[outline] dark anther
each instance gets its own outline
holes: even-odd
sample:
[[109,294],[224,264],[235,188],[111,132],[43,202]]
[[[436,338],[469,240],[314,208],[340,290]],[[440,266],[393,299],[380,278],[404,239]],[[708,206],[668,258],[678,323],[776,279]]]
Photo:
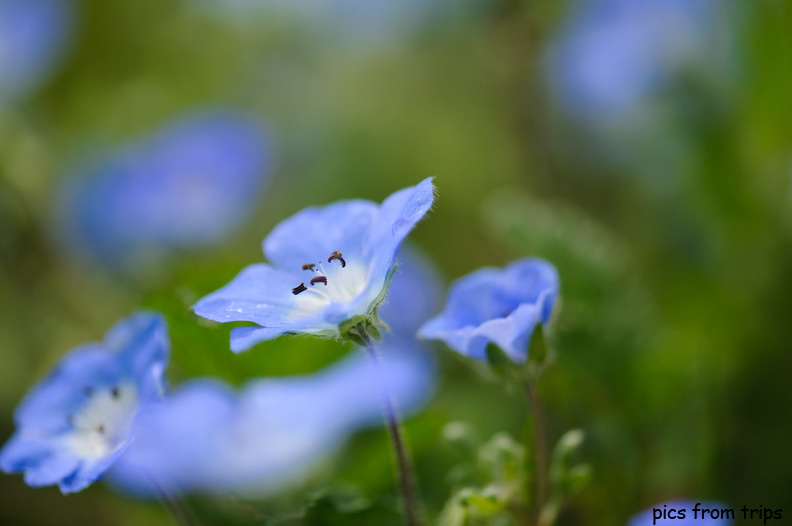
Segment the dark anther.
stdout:
[[118,387],[117,386],[113,386],[111,390],[111,394],[112,398],[117,399],[120,397],[120,391]]
[[299,286],[295,287],[291,290],[294,295],[297,295],[306,290],[307,290],[307,287],[303,284],[305,283],[301,283]]
[[314,263],[304,263],[301,266],[303,271],[304,270],[313,270],[313,269],[315,265]]
[[322,283],[326,286],[327,284],[327,278],[324,276],[316,276],[310,280],[310,285],[314,285],[321,282]]
[[329,263],[333,260],[339,260],[341,263],[343,269],[346,265],[346,264],[341,252],[337,250],[332,252],[328,258],[328,263]]
[[96,430],[99,434],[103,434],[105,433],[105,429],[104,425],[101,424],[97,426]]

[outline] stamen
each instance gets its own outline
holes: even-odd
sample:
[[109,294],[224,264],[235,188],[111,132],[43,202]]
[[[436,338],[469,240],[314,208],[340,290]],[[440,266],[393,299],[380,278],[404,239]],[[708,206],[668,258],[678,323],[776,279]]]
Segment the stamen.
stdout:
[[320,282],[327,286],[327,278],[324,276],[316,276],[310,280],[310,284],[313,285]]
[[333,260],[339,260],[341,263],[343,269],[346,265],[346,262],[342,256],[342,252],[337,250],[332,252],[328,258],[328,263],[329,263]]
[[102,424],[101,424],[97,426],[96,431],[100,434],[104,434],[105,432],[105,426]]
[[111,394],[112,398],[117,399],[120,397],[120,391],[118,387],[117,386],[113,386],[111,390]]
[[87,385],[83,387],[83,392],[85,395],[86,396],[91,397],[93,393],[93,389],[91,386],[87,386]]
[[298,286],[292,289],[292,294],[297,295],[309,289],[302,283]]
[[303,270],[313,270],[315,265],[314,263],[304,263],[301,265],[302,269]]

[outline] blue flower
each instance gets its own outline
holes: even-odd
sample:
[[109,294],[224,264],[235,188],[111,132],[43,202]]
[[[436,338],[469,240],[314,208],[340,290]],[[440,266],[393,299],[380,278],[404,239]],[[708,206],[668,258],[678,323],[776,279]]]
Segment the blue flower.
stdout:
[[69,246],[79,253],[87,252],[113,268],[133,269],[140,265],[159,261],[163,255],[175,250],[206,246],[222,239],[248,216],[259,198],[267,175],[270,155],[264,132],[258,124],[245,116],[233,112],[214,110],[187,114],[150,135],[73,170],[76,176],[68,179],[58,196],[63,235]]
[[684,72],[700,75],[705,72],[715,70],[726,60],[724,33],[718,25],[725,3],[715,0],[581,0],[574,6],[569,18],[555,42],[550,45],[547,60],[549,80],[561,106],[572,113],[604,123],[613,122],[636,116],[637,111],[659,92],[673,82],[675,77]]
[[131,493],[141,495],[156,495],[161,489],[171,493],[199,491],[274,492],[301,481],[322,461],[328,459],[356,429],[382,421],[379,398],[370,394],[381,388],[380,382],[386,382],[405,412],[412,412],[426,400],[434,385],[434,374],[421,354],[390,348],[383,344],[388,367],[383,379],[374,377],[364,355],[356,353],[341,362],[316,373],[300,377],[267,378],[252,380],[239,392],[216,380],[200,379],[190,381],[177,388],[164,403],[141,415],[135,430],[135,440],[113,467],[109,477],[114,484]]
[[48,76],[63,54],[71,32],[72,20],[72,3],[67,0],[3,0],[0,4],[0,73],[0,107],[5,102],[12,100],[34,88]]
[[[719,503],[687,500],[673,500],[658,504],[632,517],[626,526],[727,526],[732,523],[729,513],[724,515],[721,510],[729,510],[731,509]],[[732,511],[733,519],[737,515]],[[707,510],[706,515],[703,510]]]
[[418,333],[421,337],[442,340],[451,348],[465,355],[479,359],[485,359],[487,343],[494,343],[516,361],[526,360],[528,342],[536,324],[548,322],[558,292],[559,284],[556,269],[549,263],[539,259],[524,259],[512,263],[502,270],[491,268],[480,269],[456,281],[451,288],[445,310],[424,324]]
[[250,382],[239,392],[217,381],[204,379],[190,381],[177,388],[163,404],[143,415],[137,426],[135,441],[109,472],[109,479],[118,487],[133,494],[153,496],[162,488],[169,492],[230,491],[247,493],[276,492],[302,481],[341,446],[348,437],[362,427],[382,424],[380,399],[376,395],[384,382],[403,414],[413,414],[426,403],[434,389],[436,375],[431,355],[422,344],[408,337],[437,304],[440,296],[437,275],[425,259],[403,249],[399,253],[400,263],[387,299],[379,313],[391,327],[380,348],[385,365],[381,377],[374,374],[364,354],[358,351],[337,363],[315,373],[301,376],[257,379]]
[[260,327],[245,327],[233,329],[231,335],[231,348],[235,351],[242,351],[261,341],[268,340],[287,333],[298,333],[329,337],[344,337],[342,325],[360,319],[370,321],[374,318],[376,308],[386,295],[388,284],[394,268],[395,255],[404,238],[433,204],[434,189],[430,178],[413,187],[403,189],[389,196],[381,205],[363,200],[343,201],[323,207],[306,209],[278,225],[263,242],[264,253],[272,264],[255,264],[246,268],[223,288],[201,299],[194,307],[196,314],[218,322],[245,321],[256,323]]
[[130,443],[132,426],[139,412],[160,399],[163,391],[163,376],[168,354],[168,342],[164,322],[159,316],[148,313],[138,313],[117,323],[107,334],[103,342],[79,347],[66,355],[52,373],[31,390],[15,412],[17,430],[0,452],[0,469],[8,473],[23,472],[26,483],[35,487],[58,484],[63,493],[80,491],[101,476]]

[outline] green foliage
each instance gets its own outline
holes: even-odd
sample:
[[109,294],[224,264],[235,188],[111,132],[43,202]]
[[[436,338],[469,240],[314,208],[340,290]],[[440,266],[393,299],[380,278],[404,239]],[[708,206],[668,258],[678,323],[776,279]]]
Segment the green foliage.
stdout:
[[[494,436],[487,442],[481,445],[475,453],[475,464],[463,468],[469,470],[470,478],[480,482],[482,486],[467,486],[456,491],[444,508],[438,522],[440,526],[503,526],[519,524],[520,514],[524,514],[524,493],[525,486],[524,451],[521,445],[513,441],[507,434],[502,433]],[[445,435],[447,439],[457,442],[464,438],[469,446],[469,432],[464,429],[464,424],[454,423],[446,427]]]

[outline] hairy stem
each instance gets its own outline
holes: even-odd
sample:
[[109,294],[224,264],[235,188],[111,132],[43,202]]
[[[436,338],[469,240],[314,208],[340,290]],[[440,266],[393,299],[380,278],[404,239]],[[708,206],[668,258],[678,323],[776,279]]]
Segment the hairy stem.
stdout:
[[[401,424],[394,402],[386,385],[382,382],[381,396],[384,415],[397,466],[397,474],[399,486],[402,497],[408,526],[422,526],[423,524],[414,475]],[[364,348],[376,375],[380,378],[384,378],[382,361],[378,351],[374,346],[370,336],[362,324],[357,329],[365,344]]]

